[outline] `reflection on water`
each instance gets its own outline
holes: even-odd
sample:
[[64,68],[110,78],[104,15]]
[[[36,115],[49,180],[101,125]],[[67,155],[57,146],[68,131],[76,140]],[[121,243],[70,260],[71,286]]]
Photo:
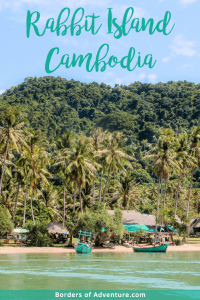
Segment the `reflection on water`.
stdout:
[[83,255],[70,253],[62,254],[53,254],[3,255],[0,256],[0,289],[29,289],[62,290],[95,289],[104,290],[108,289],[112,290],[135,289],[141,290],[148,289],[171,289],[194,290],[200,289],[200,256],[198,252],[188,253],[174,253],[128,253],[124,254],[106,253],[94,253]]

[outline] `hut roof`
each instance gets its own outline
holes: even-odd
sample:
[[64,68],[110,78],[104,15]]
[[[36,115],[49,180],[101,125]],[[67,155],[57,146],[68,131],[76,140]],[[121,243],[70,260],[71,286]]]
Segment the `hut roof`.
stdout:
[[[124,210],[122,211],[123,217],[123,224],[125,224],[129,225],[134,224],[150,226],[156,226],[155,215],[142,214],[136,211],[132,210]],[[179,217],[177,215],[176,218],[175,218],[178,223],[181,223],[181,221]],[[108,213],[112,215],[114,214],[114,210],[108,210]]]
[[[136,211],[130,210],[124,210],[122,211],[123,217],[123,224],[125,224],[129,225],[134,224],[150,226],[155,226],[156,224],[155,219],[155,215],[142,214]],[[113,210],[109,210],[108,213],[112,215],[114,214],[114,212]]]
[[49,233],[60,233],[65,232],[68,230],[61,225],[53,221],[54,222],[52,222],[47,225],[47,229]]
[[200,218],[193,224],[193,228],[200,228]]

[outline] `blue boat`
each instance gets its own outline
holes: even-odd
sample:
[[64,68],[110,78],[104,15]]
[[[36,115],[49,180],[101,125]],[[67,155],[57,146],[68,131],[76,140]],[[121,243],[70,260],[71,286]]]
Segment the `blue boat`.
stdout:
[[[92,234],[91,232],[83,231],[80,230],[79,233],[79,239],[78,243],[74,246],[77,253],[91,253],[91,252],[93,248],[92,247],[91,240]],[[85,242],[83,242],[82,243],[81,238],[85,240]]]
[[154,245],[141,246],[133,247],[134,252],[166,252],[168,247],[168,244],[170,243],[166,243],[164,244],[163,242],[163,244],[152,246]]

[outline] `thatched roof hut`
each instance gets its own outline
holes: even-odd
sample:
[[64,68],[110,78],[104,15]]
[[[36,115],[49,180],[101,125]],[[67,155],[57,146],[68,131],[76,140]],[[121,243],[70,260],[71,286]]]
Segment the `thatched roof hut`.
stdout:
[[54,233],[52,234],[58,233],[67,232],[67,229],[65,228],[61,225],[53,221],[54,222],[52,222],[47,225],[47,229],[49,233]]
[[200,218],[194,223],[193,228],[195,229],[200,228]]
[[[132,210],[124,210],[122,211],[123,217],[123,224],[126,225],[134,225],[134,224],[150,226],[156,226],[156,220],[155,215],[142,214],[136,211]],[[179,217],[177,215],[176,218],[175,218],[178,223],[181,223],[181,221]],[[112,215],[114,214],[114,210],[108,210],[108,213]]]
[[200,217],[192,226],[195,234],[198,232],[200,232]]
[[[154,215],[142,214],[136,211],[130,210],[124,210],[122,211],[123,217],[123,224],[130,225],[139,224],[137,225],[156,226],[155,217]],[[108,210],[108,213],[112,215],[114,214],[114,210]]]

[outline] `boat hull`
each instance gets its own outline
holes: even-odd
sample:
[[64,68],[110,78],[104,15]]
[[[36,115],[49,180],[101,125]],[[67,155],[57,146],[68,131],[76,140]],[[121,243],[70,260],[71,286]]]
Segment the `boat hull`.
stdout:
[[158,246],[149,247],[145,246],[147,247],[133,247],[133,251],[136,252],[166,252],[168,247],[168,242],[167,244],[163,244]]
[[79,253],[91,253],[92,249],[91,245],[90,244],[86,244],[78,243],[75,247],[76,252]]

